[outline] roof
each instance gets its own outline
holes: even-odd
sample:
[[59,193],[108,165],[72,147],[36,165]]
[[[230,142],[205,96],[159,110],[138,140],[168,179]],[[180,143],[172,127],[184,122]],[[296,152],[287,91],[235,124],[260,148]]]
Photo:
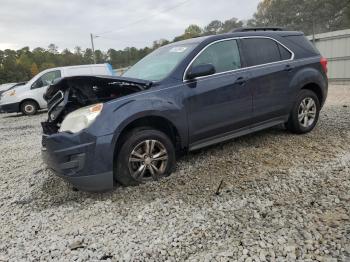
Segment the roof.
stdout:
[[203,36],[189,39],[180,41],[170,44],[171,45],[195,44],[199,44],[205,41],[214,41],[222,39],[238,37],[259,36],[265,36],[272,37],[277,35],[280,36],[301,35],[303,35],[303,33],[298,31],[239,31],[237,32],[233,32],[215,35]]

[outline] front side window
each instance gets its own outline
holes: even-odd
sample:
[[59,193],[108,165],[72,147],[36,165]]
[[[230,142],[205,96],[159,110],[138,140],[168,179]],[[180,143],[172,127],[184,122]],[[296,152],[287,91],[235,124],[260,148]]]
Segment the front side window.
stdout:
[[180,63],[195,47],[197,45],[191,44],[182,44],[177,45],[171,45],[162,47],[156,50],[142,59],[122,75],[127,77],[140,79],[154,81],[159,81],[163,79],[169,75]]
[[236,40],[225,40],[211,45],[204,50],[196,59],[192,64],[192,68],[193,67],[200,65],[212,64],[214,66],[216,73],[226,72],[229,71],[241,68],[241,61],[238,46]]
[[40,88],[46,86],[51,85],[53,81],[61,77],[61,73],[60,70],[58,70],[54,71],[48,72],[43,75],[38,79],[36,80],[32,86],[32,89]]
[[248,38],[246,39],[242,39],[243,50],[246,62],[246,66],[254,66],[259,65],[286,60],[291,58],[291,53],[275,41],[271,39],[263,38]]

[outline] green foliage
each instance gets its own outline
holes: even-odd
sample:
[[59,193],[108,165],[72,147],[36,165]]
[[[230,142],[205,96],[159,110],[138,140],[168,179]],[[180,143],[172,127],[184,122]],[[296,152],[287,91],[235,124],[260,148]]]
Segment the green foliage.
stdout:
[[[50,44],[47,49],[39,47],[30,51],[29,46],[16,51],[8,49],[0,52],[0,84],[4,83],[26,81],[30,79],[39,72],[46,69],[62,66],[89,64],[93,64],[93,54],[92,49],[88,48],[84,50],[80,46],[75,47],[73,52],[66,48],[60,52],[58,47],[54,44]],[[134,64],[142,58],[154,50],[169,43],[204,35],[217,34],[227,32],[237,27],[241,27],[243,23],[235,18],[233,18],[223,22],[217,20],[213,21],[207,25],[204,29],[197,25],[193,24],[186,28],[184,34],[176,37],[171,41],[164,39],[154,41],[152,47],[147,47],[138,49],[134,47],[127,47],[122,50],[109,49],[106,53],[99,50],[95,50],[96,63],[110,63],[113,68],[122,68],[130,66]]]
[[[342,29],[350,27],[350,0],[263,0],[259,5],[254,17],[247,22],[247,26],[280,26],[288,28],[292,30],[300,30],[308,34],[312,34],[313,30],[317,33]],[[73,52],[65,48],[61,53],[55,44],[50,44],[47,49],[38,47],[30,51],[28,46],[16,51],[7,49],[3,51],[0,50],[0,84],[10,82],[16,82],[28,80],[39,71],[54,67],[72,65],[89,64],[93,64],[93,51],[89,48],[84,50],[80,47],[75,47]],[[138,49],[134,47],[128,47],[122,50],[109,49],[106,53],[96,49],[95,54],[97,63],[103,63],[108,62],[115,68],[121,68],[130,66],[154,50],[171,42],[165,39],[161,39],[157,41],[154,41],[152,47],[147,47]],[[243,22],[233,18],[223,22],[218,20],[213,21],[203,28],[197,25],[193,24],[186,28],[185,33],[174,38],[172,42],[183,40],[195,37],[229,32],[232,30],[243,26]]]
[[258,10],[254,15],[254,19],[251,19],[247,24],[251,26],[281,26],[293,30],[298,30],[302,31],[306,34],[319,33],[338,30],[348,28],[350,27],[350,0],[263,0],[258,6]]
[[193,24],[191,25],[187,28],[186,28],[185,32],[186,38],[190,38],[197,37],[201,35],[203,30],[202,29],[202,28],[197,25]]
[[205,34],[211,35],[220,33],[221,32],[223,27],[223,23],[222,22],[218,20],[213,20],[215,21],[210,22],[205,28],[204,30]]
[[36,64],[37,63],[33,63],[31,66],[31,76],[33,77],[39,73],[39,70]]
[[233,19],[226,20],[225,22],[218,21],[220,20],[215,20],[208,24],[209,25],[205,27],[204,31],[204,35],[208,35],[225,33],[229,32],[237,28],[239,28],[243,26],[243,22],[235,18],[231,18]]

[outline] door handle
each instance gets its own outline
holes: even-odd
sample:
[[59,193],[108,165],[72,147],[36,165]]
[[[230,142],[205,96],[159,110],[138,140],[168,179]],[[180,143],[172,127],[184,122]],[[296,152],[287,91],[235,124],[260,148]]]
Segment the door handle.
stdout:
[[245,85],[245,84],[247,81],[247,79],[243,77],[238,77],[235,83],[241,86]]
[[284,71],[290,72],[291,71],[294,69],[291,65],[286,65]]

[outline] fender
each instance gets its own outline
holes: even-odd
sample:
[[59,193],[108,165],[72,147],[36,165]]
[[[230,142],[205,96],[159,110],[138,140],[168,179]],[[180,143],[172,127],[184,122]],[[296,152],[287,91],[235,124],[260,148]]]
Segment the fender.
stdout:
[[328,82],[326,78],[320,73],[319,69],[316,68],[317,64],[315,63],[314,67],[310,67],[310,65],[307,66],[309,67],[303,67],[298,70],[294,75],[290,83],[290,94],[291,94],[289,102],[289,107],[291,108],[300,90],[307,85],[314,84],[318,86],[319,87],[322,94],[322,101],[320,101],[321,105],[323,105],[327,96]]
[[[169,122],[175,127],[181,139],[181,147],[188,147],[188,137],[187,114],[185,108],[182,104],[182,98],[175,102],[170,99],[166,99],[153,93],[152,96],[145,95],[134,97],[129,100],[119,101],[113,101],[110,103],[106,103],[104,110],[110,111],[103,116],[108,116],[108,119],[101,118],[92,125],[94,125],[93,129],[95,134],[98,135],[98,130],[104,130],[104,134],[113,134],[113,144],[115,145],[118,140],[121,133],[128,125],[137,120],[148,117],[160,117],[167,120]],[[156,92],[160,94],[164,92]]]

